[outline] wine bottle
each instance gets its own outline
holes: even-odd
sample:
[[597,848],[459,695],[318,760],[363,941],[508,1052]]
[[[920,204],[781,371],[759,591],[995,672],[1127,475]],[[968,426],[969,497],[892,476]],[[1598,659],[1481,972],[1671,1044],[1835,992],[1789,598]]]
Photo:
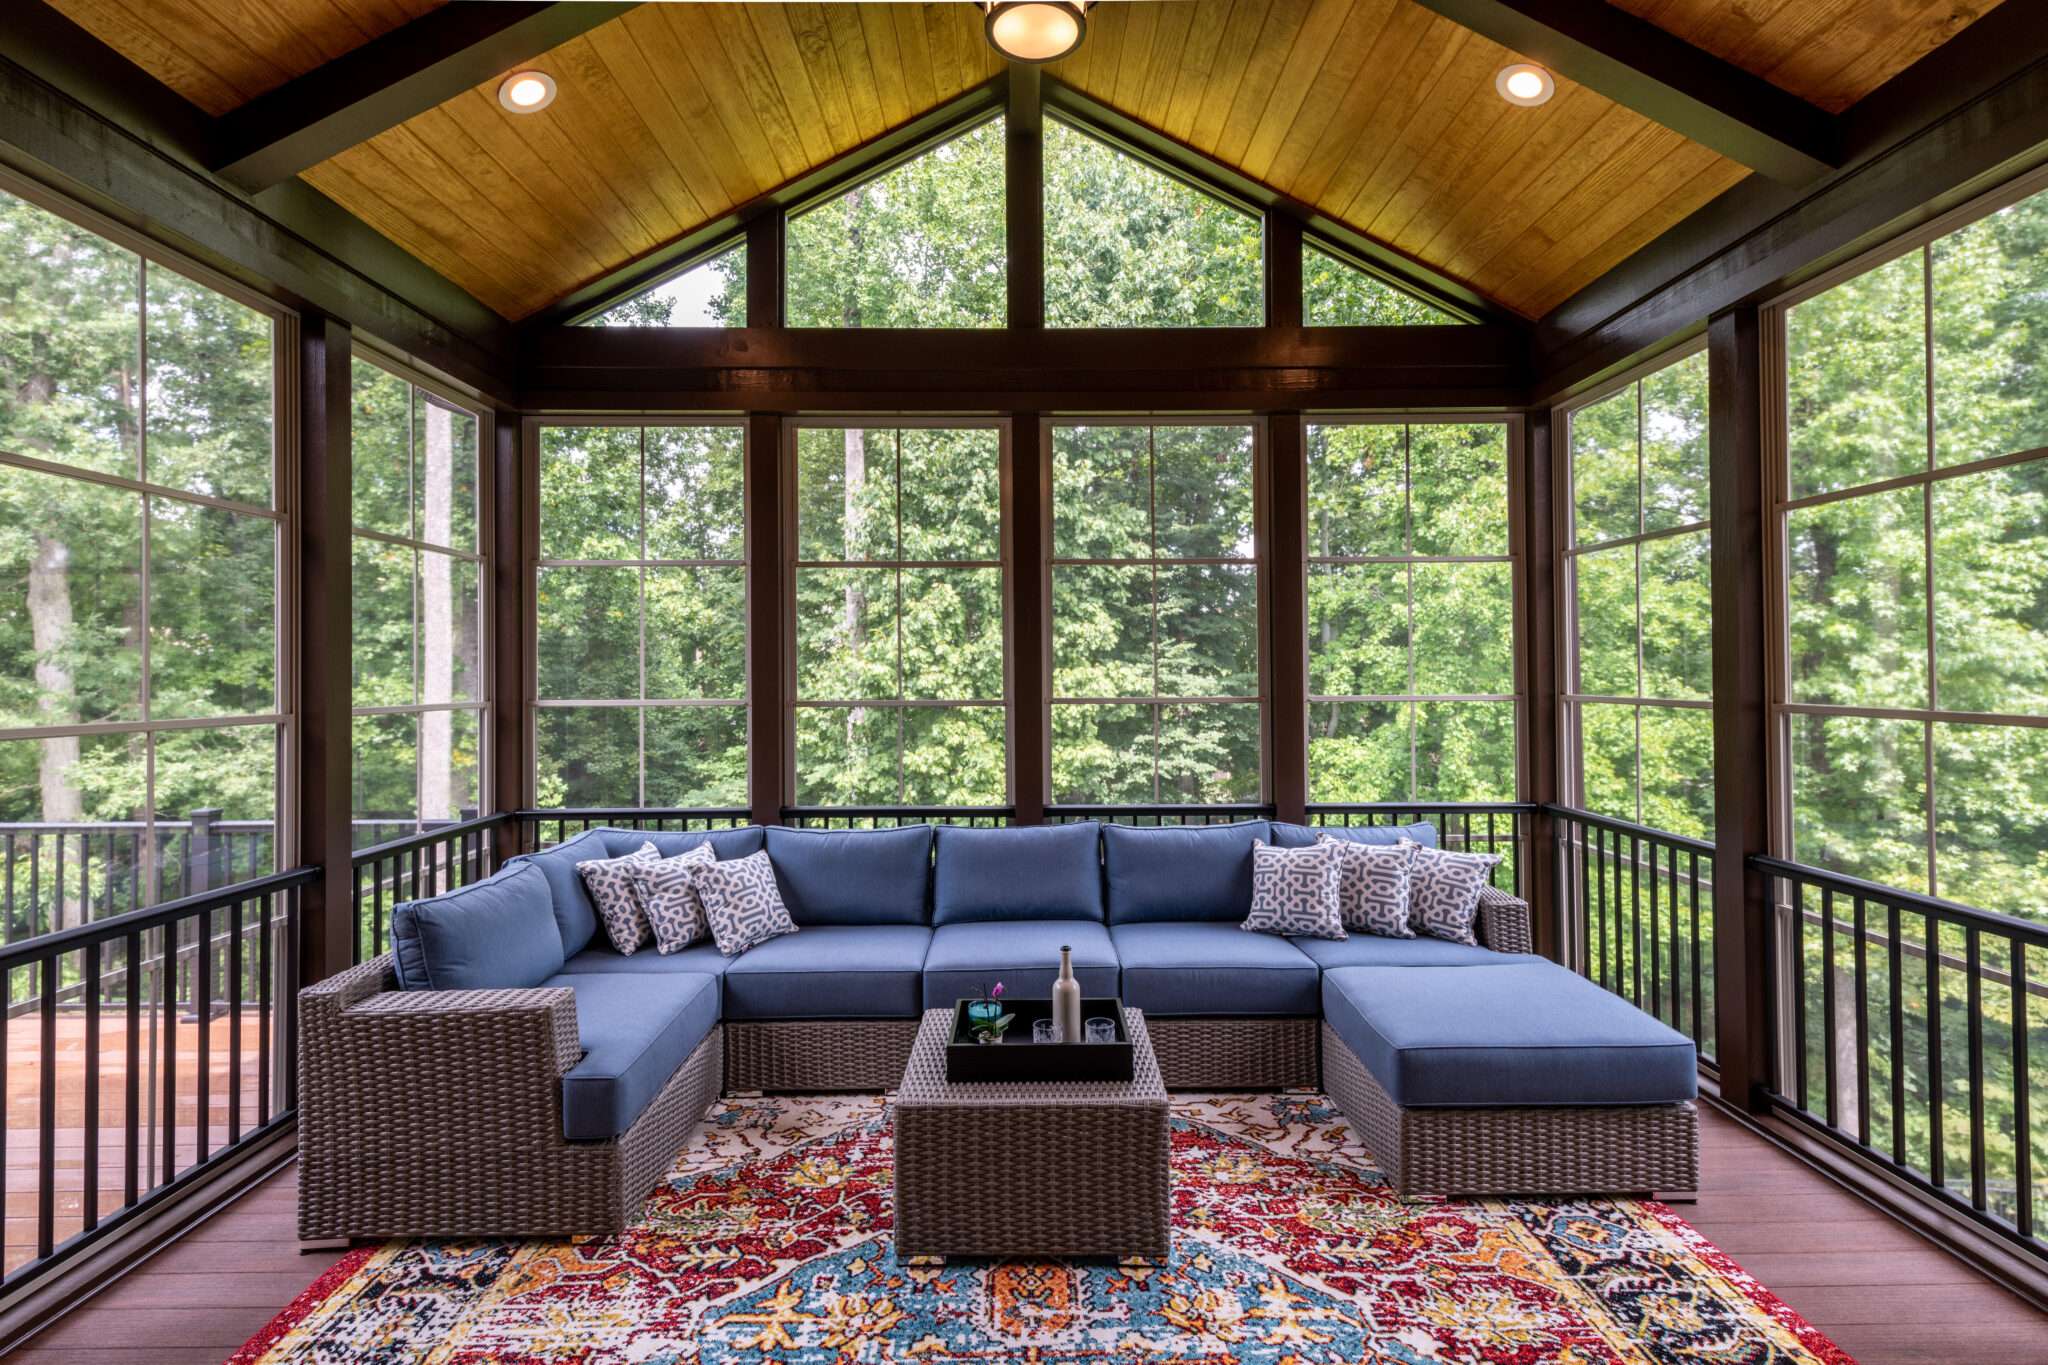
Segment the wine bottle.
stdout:
[[1062,945],[1060,971],[1052,993],[1053,1016],[1062,1042],[1077,1043],[1083,1041],[1081,991],[1072,969],[1071,945]]

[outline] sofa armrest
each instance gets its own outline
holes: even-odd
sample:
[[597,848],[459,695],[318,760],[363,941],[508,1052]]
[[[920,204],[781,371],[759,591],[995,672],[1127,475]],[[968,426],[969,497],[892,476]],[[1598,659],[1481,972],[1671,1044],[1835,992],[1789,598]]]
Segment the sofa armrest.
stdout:
[[1478,905],[1477,937],[1483,946],[1496,951],[1510,953],[1529,953],[1534,951],[1531,912],[1526,901],[1489,886],[1481,889]]

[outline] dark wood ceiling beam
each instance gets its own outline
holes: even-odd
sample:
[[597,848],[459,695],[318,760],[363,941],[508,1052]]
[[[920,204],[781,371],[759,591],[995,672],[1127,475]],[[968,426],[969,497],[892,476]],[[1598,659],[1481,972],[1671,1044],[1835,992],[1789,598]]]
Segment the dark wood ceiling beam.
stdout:
[[1689,44],[1653,24],[1612,5],[1584,0],[1419,0],[1426,7],[1553,71],[1777,181],[1807,183],[1840,163],[1840,137],[1836,118],[1761,78]]
[[286,180],[303,171],[635,8],[634,3],[538,3],[522,0],[488,4],[456,0],[376,38],[221,117],[215,136],[211,168],[230,183],[252,192]]

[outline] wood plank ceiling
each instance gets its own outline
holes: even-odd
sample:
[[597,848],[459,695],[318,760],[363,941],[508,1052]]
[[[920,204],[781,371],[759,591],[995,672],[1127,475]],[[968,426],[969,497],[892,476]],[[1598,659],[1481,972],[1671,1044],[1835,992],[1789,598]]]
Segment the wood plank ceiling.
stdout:
[[[1050,73],[1105,103],[1404,252],[1526,316],[1539,316],[1748,174],[1744,168],[1568,80],[1542,108],[1510,107],[1493,92],[1494,75],[1514,54],[1408,0],[1118,0],[1096,8],[1084,47]],[[305,179],[510,319],[527,317],[579,287],[998,73],[971,4],[646,4],[534,61],[560,84],[558,101],[539,116],[507,115],[489,82],[310,169]],[[433,7],[432,0],[52,0],[59,8],[210,112],[222,112]],[[1979,0],[1614,0],[1623,7],[1829,110],[1846,107],[1998,3]]]

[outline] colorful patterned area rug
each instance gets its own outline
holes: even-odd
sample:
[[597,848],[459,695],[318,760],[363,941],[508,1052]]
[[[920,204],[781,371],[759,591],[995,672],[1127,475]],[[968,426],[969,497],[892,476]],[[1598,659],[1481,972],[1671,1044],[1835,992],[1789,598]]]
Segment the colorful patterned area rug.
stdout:
[[1334,1107],[1317,1095],[1176,1096],[1172,1137],[1175,1245],[1167,1262],[899,1261],[891,1247],[891,1131],[881,1096],[722,1100],[629,1232],[570,1243],[396,1243],[351,1252],[236,1355],[229,1365],[484,1365],[944,1364],[958,1362],[1393,1365],[1854,1365],[1843,1352],[1661,1204],[1625,1201],[1554,1203],[1403,1201],[1391,1192]]

